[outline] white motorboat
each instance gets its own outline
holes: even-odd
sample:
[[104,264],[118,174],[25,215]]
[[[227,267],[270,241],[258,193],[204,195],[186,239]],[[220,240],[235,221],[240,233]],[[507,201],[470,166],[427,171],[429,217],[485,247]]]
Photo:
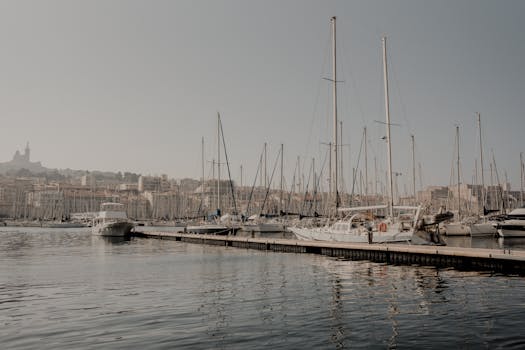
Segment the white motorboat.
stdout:
[[92,233],[96,235],[105,236],[121,237],[129,234],[135,225],[133,222],[128,219],[126,212],[124,209],[124,205],[119,203],[102,203],[100,212],[98,214],[93,220]]
[[525,237],[525,206],[520,208],[515,209],[507,215],[507,219],[502,222],[498,224],[498,232],[500,236],[504,238],[513,237]]

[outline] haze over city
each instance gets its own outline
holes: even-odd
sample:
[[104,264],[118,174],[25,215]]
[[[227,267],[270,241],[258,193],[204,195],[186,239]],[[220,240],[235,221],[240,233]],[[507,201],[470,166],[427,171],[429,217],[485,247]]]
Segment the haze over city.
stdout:
[[479,152],[476,112],[481,112],[486,159],[495,158],[501,178],[506,171],[514,188],[519,187],[519,153],[525,150],[522,133],[525,128],[523,111],[525,71],[522,63],[525,53],[524,1],[456,1],[103,1],[78,2],[64,1],[3,1],[0,5],[0,39],[2,43],[0,93],[4,130],[0,143],[0,161],[6,161],[29,140],[33,158],[47,167],[163,174],[176,178],[201,177],[201,137],[205,138],[206,176],[211,176],[210,163],[216,152],[216,115],[220,111],[234,179],[238,181],[241,163],[245,172],[245,183],[253,180],[264,142],[268,143],[268,167],[272,167],[280,145],[284,144],[286,174],[291,177],[297,156],[301,156],[306,172],[312,157],[321,165],[326,155],[326,142],[331,142],[331,85],[325,78],[331,77],[330,44],[330,16],[338,16],[339,119],[343,121],[343,153],[346,183],[356,165],[364,126],[369,130],[369,166],[372,173],[374,156],[382,172],[386,168],[384,144],[384,112],[380,36],[388,36],[392,123],[400,124],[392,128],[394,171],[403,173],[401,183],[411,182],[410,134],[416,135],[416,160],[422,164],[423,185],[449,184],[454,152],[455,125],[460,125],[462,173],[465,182],[472,182],[474,164]]

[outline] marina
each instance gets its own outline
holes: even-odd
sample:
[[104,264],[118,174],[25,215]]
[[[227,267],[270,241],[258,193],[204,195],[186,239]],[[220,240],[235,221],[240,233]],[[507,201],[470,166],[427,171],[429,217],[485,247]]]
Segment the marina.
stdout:
[[354,1],[284,2],[221,0],[75,2],[3,1],[1,14],[3,53],[0,62],[5,78],[0,81],[0,109],[5,121],[0,146],[0,345],[8,350],[131,349],[448,349],[525,349],[525,262],[525,210],[524,109],[525,1],[502,2],[466,0],[459,2]]

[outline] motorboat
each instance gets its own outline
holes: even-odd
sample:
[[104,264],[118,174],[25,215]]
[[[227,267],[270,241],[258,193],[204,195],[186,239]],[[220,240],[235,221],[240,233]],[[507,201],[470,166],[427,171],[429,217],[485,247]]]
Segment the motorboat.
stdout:
[[499,236],[504,238],[513,237],[525,237],[525,206],[513,210],[507,215],[507,219],[498,224],[498,230]]
[[95,235],[117,237],[121,237],[129,234],[136,225],[130,220],[128,218],[123,204],[119,203],[101,203],[101,209],[95,218],[93,219],[92,232]]

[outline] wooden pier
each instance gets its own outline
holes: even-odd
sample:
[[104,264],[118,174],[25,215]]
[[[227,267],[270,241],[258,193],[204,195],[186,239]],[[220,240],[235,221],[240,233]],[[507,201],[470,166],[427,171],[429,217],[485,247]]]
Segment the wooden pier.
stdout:
[[431,266],[443,268],[449,267],[464,270],[491,271],[500,273],[525,275],[525,251],[520,251],[505,249],[487,249],[440,246],[431,246],[400,244],[374,244],[307,241],[288,239],[256,238],[233,236],[225,236],[164,232],[134,232],[133,236],[140,237],[180,241],[189,243],[214,245],[250,249],[264,250],[278,252],[318,254],[352,260],[367,260],[375,262],[400,265],[408,265]]

